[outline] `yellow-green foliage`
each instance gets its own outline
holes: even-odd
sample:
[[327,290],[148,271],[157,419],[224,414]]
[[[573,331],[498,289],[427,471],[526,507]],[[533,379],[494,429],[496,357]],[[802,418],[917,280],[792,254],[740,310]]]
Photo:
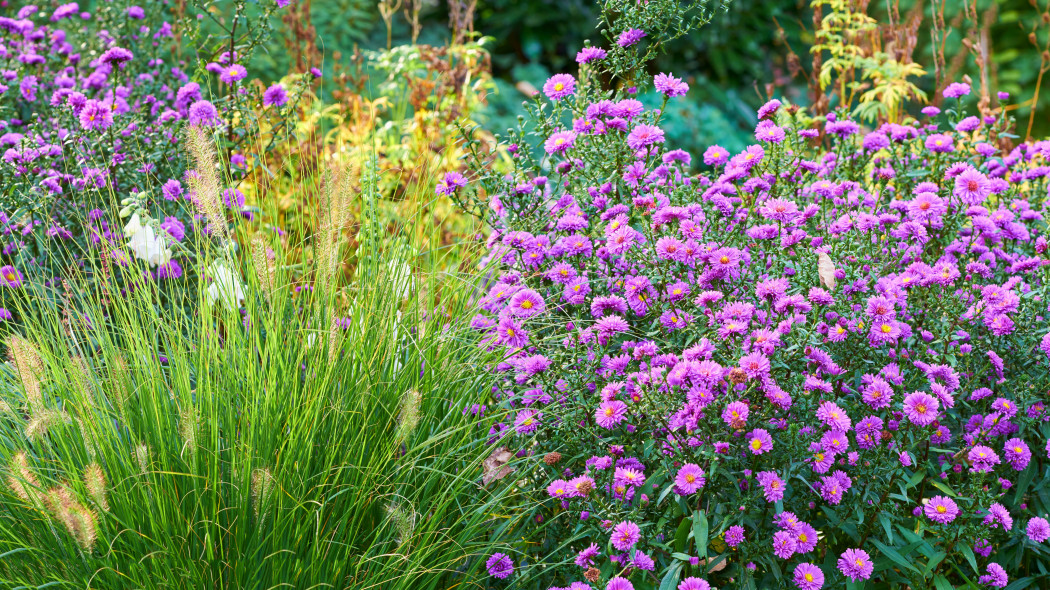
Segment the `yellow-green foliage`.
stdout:
[[840,105],[849,107],[858,102],[853,110],[854,115],[870,122],[878,120],[898,122],[901,115],[901,105],[907,100],[926,101],[927,97],[910,79],[927,74],[919,64],[899,59],[879,49],[880,42],[878,22],[849,0],[813,0],[811,4],[814,10],[826,11],[815,34],[816,42],[810,50],[815,54],[829,54],[821,63],[818,79],[822,91],[826,91],[832,83],[836,84]]

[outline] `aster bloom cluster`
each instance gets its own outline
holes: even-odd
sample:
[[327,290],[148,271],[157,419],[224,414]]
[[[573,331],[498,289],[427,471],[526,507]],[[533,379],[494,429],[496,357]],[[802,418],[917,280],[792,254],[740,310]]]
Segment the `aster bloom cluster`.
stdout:
[[[659,111],[648,111],[628,94],[603,91],[598,77],[582,69],[579,77],[560,74],[549,81],[546,105],[530,111],[532,125],[513,135],[515,170],[506,176],[481,176],[495,228],[488,242],[490,260],[500,268],[472,321],[484,345],[505,356],[495,368],[489,437],[519,454],[515,486],[533,490],[535,531],[524,530],[522,576],[544,577],[551,588],[716,587],[836,587],[867,580],[921,587],[978,580],[990,588],[1005,584],[1008,569],[1046,557],[1048,504],[1028,494],[1043,478],[1048,457],[1046,396],[1050,387],[1047,214],[1050,141],[1005,147],[1006,115],[972,120],[963,111],[969,86],[952,85],[946,111],[866,129],[841,112],[817,118],[773,100],[759,111],[754,144],[735,154],[714,145],[700,159],[667,145]],[[685,92],[669,73],[655,80],[669,101]],[[590,50],[586,68],[599,67],[603,59]]]
[[[155,279],[180,278],[186,263],[156,252],[187,256],[187,247],[179,247],[189,232],[206,230],[187,187],[185,149],[180,145],[187,124],[225,132],[235,110],[256,103],[277,107],[290,100],[279,84],[256,96],[209,97],[206,84],[190,79],[193,67],[170,57],[177,29],[188,35],[191,29],[178,20],[164,20],[171,15],[163,3],[103,6],[93,13],[83,12],[74,2],[57,5],[26,5],[0,21],[0,97],[0,182],[5,188],[0,224],[4,236],[3,261],[42,281],[65,272],[70,264],[85,265],[84,257],[70,259],[64,254],[91,250],[123,266],[136,258],[147,261],[149,275]],[[148,195],[140,226],[104,211],[108,203],[141,194]],[[230,64],[221,75],[231,83],[242,81],[248,73],[242,65]],[[231,143],[229,163],[236,177],[246,161]],[[238,128],[232,137],[249,137],[252,129]],[[243,197],[232,212],[240,213]]]

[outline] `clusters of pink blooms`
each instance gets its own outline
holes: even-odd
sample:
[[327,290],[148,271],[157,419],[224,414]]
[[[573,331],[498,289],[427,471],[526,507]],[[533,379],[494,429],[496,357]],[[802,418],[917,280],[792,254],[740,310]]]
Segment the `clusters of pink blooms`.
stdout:
[[[736,155],[714,145],[702,156],[703,173],[695,174],[689,153],[667,149],[658,116],[633,98],[602,95],[587,82],[561,73],[543,87],[553,104],[540,161],[516,149],[517,170],[489,193],[497,222],[487,247],[504,270],[481,300],[473,323],[487,346],[507,354],[497,369],[496,398],[506,411],[489,434],[517,452],[524,465],[513,485],[532,485],[545,508],[536,519],[559,519],[535,533],[549,540],[519,547],[556,588],[626,590],[671,576],[680,590],[776,580],[807,590],[872,579],[918,587],[932,582],[920,570],[892,563],[900,551],[922,562],[921,540],[956,539],[930,571],[999,588],[1008,583],[1004,563],[1037,558],[1023,549],[1050,540],[1044,505],[1015,488],[1040,482],[1050,446],[1042,431],[1050,382],[1047,215],[1050,142],[1005,147],[1006,116],[964,117],[960,110],[924,109],[923,119],[864,127],[835,113],[808,123],[774,99],[760,110],[755,143]],[[684,82],[664,74],[656,85],[669,99],[685,93]],[[944,95],[959,107],[970,87],[953,83]]]

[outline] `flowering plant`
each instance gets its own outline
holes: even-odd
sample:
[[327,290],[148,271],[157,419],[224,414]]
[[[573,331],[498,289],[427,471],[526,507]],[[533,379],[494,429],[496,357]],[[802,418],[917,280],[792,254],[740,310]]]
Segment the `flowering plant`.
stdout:
[[[270,118],[282,118],[292,98],[280,83],[265,90],[246,84],[243,62],[266,33],[269,13],[278,6],[269,2],[264,16],[249,33],[198,41],[195,46],[204,71],[215,74],[215,91],[206,79],[192,75],[195,63],[171,57],[180,43],[198,35],[195,15],[175,12],[164,3],[145,3],[141,6],[103,4],[94,12],[85,12],[74,2],[47,6],[27,5],[0,19],[0,175],[4,263],[47,288],[54,278],[89,272],[91,259],[118,263],[113,272],[137,275],[147,271],[155,280],[178,279],[193,252],[192,232],[209,230],[194,206],[185,160],[180,156],[186,124],[202,127],[222,139],[223,165],[230,170],[231,181],[239,181],[249,164],[241,151],[260,130],[255,110]],[[231,216],[251,216],[243,194],[233,186],[222,195]],[[288,129],[271,122],[275,140]],[[119,202],[124,208],[120,220],[113,216]],[[231,21],[244,20],[242,5]],[[135,259],[146,261],[146,268],[136,268]],[[9,298],[0,305],[18,307]]]
[[[545,581],[544,588],[662,589],[859,587],[866,581],[919,588],[1047,583],[1050,496],[1045,398],[1050,387],[1047,214],[1050,141],[1009,147],[1010,119],[966,117],[967,84],[949,85],[947,111],[927,107],[920,118],[865,129],[842,112],[814,120],[802,109],[773,100],[759,110],[754,144],[735,155],[713,145],[699,159],[666,145],[660,109],[647,110],[632,97],[633,87],[604,90],[601,78],[641,79],[603,66],[605,51],[589,47],[579,53],[580,73],[553,76],[510,141],[516,169],[504,177],[479,171],[481,191],[454,177],[443,185],[464,200],[487,201],[493,227],[488,254],[503,271],[484,297],[473,323],[487,346],[504,350],[493,395],[504,411],[493,418],[490,435],[519,456],[512,475],[499,480],[527,492],[525,544],[510,545],[488,559],[495,584]],[[686,93],[686,84],[663,73],[653,81],[667,102]]]

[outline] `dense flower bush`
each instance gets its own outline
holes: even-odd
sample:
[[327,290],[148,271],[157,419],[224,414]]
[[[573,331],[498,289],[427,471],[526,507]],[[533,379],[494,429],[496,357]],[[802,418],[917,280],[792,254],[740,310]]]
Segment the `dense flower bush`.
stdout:
[[[580,74],[552,76],[510,144],[517,168],[511,175],[482,178],[496,230],[489,241],[491,257],[502,269],[473,322],[485,345],[505,350],[493,395],[501,408],[489,434],[520,458],[500,482],[527,492],[525,542],[501,549],[488,562],[495,586],[544,582],[543,588],[799,588],[807,590],[871,581],[918,588],[1048,583],[1048,395],[1050,389],[1047,212],[1050,141],[1009,147],[1008,118],[965,116],[969,85],[951,84],[945,112],[928,106],[919,118],[865,128],[841,114],[816,120],[773,99],[759,111],[754,144],[735,154],[714,145],[696,157],[666,144],[660,109],[645,110],[628,83],[606,92],[602,75],[641,80],[600,48],[585,48],[579,55]],[[624,26],[607,31],[618,53],[647,38],[644,29]],[[688,90],[674,75],[660,74],[653,82],[668,102]],[[467,199],[473,190],[462,176],[449,175],[439,188]]]
[[[230,39],[200,39],[184,59],[177,59],[178,34],[184,43],[195,38],[196,15],[155,1],[140,6],[104,3],[94,12],[83,12],[75,1],[62,4],[26,5],[0,18],[0,198],[0,225],[5,236],[2,257],[16,277],[33,277],[42,282],[91,270],[84,252],[97,252],[135,275],[147,271],[157,280],[179,279],[192,264],[192,232],[206,229],[192,201],[181,142],[186,124],[207,128],[222,140],[223,163],[236,181],[249,165],[242,151],[259,130],[255,110],[276,118],[297,95],[296,89],[275,85],[267,89],[247,84],[243,60],[268,31],[266,18],[258,21],[250,31]],[[249,215],[241,193],[233,185],[223,197],[231,216]],[[266,16],[278,6],[269,2]],[[203,77],[195,74],[199,59]]]

